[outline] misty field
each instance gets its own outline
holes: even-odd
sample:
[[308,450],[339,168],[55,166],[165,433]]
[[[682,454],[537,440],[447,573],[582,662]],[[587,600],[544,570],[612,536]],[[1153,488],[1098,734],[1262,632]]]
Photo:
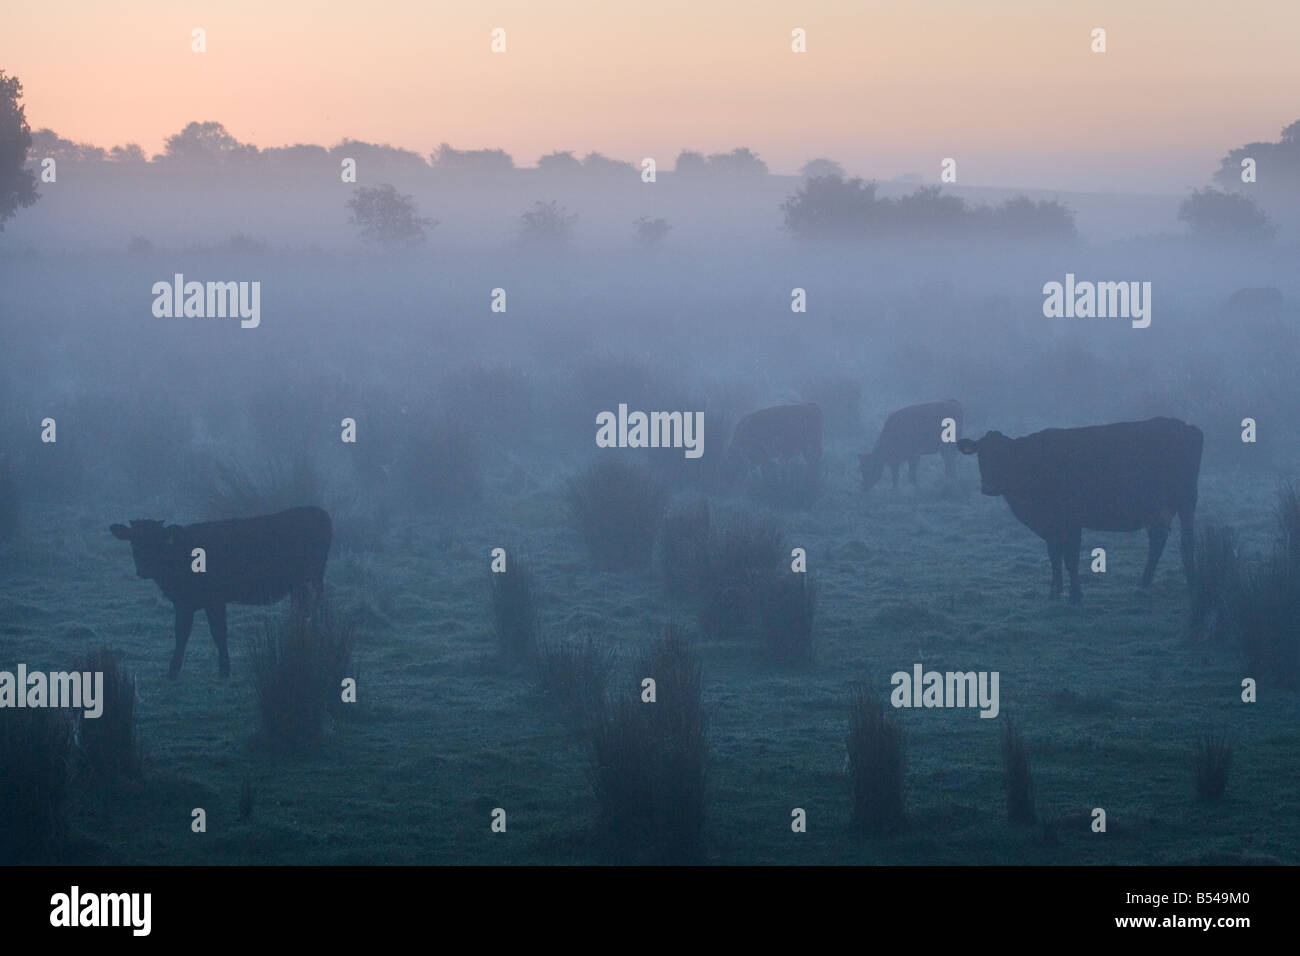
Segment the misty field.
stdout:
[[[18,531],[0,545],[0,667],[62,670],[106,644],[135,678],[142,772],[103,784],[72,767],[66,834],[47,858],[64,862],[199,864],[574,864],[612,860],[599,838],[592,741],[538,686],[539,664],[495,634],[488,580],[493,548],[528,563],[539,642],[580,639],[609,659],[606,695],[639,703],[641,653],[671,625],[698,656],[707,740],[701,861],[720,864],[968,864],[1300,862],[1300,700],[1246,663],[1235,641],[1188,637],[1189,600],[1173,533],[1150,590],[1138,590],[1147,535],[1083,533],[1081,607],[1049,601],[1047,549],[998,499],[981,496],[976,460],[962,457],[951,480],[935,456],[922,459],[917,486],[862,488],[857,463],[893,407],[952,395],[966,404],[968,436],[1174,413],[1207,431],[1197,522],[1234,527],[1243,560],[1264,555],[1273,539],[1279,484],[1294,468],[1294,332],[1252,339],[1212,307],[1240,281],[1201,273],[1212,294],[1185,289],[1144,331],[1102,322],[1062,330],[1041,316],[1039,285],[1076,267],[1077,255],[1022,252],[1017,267],[969,263],[937,282],[901,259],[865,265],[784,259],[774,278],[739,254],[727,270],[666,255],[649,266],[611,252],[601,273],[572,262],[476,259],[425,267],[315,260],[7,258],[0,269],[0,306],[20,319],[6,327],[5,442],[16,487]],[[774,511],[786,552],[803,547],[817,595],[809,662],[776,662],[758,633],[713,626],[662,567],[662,536],[649,563],[602,571],[565,507],[568,481],[601,456],[645,464],[666,491],[670,516],[704,498],[713,512],[767,513],[755,494],[707,471],[725,443],[714,431],[753,409],[796,399],[820,402],[827,416],[825,491],[807,506]],[[355,632],[356,703],[329,709],[316,748],[285,753],[259,732],[254,643],[289,606],[228,607],[232,677],[221,682],[206,620],[199,614],[179,681],[168,681],[173,608],[108,531],[110,523],[148,516],[183,524],[297,504],[324,504],[335,520],[325,590]],[[853,829],[846,747],[853,690],[888,701],[893,672],[924,669],[1000,673],[1000,715],[983,720],[976,709],[887,709],[903,730],[905,821],[891,832],[867,837]],[[260,277],[266,284],[259,329],[224,320],[162,320],[149,315],[149,285],[186,268],[201,278]],[[705,456],[595,449],[595,415],[622,402],[636,408],[705,410]],[[1012,718],[1027,747],[1035,823],[1008,824],[1002,747],[1005,720]],[[1194,750],[1212,733],[1232,748],[1225,799],[1198,800]],[[1239,419],[1251,413],[1267,424],[1257,445],[1241,443]],[[810,315],[789,314],[790,287],[813,287]],[[1140,275],[1180,274],[1185,265],[1161,254]],[[494,286],[511,290],[505,317],[487,311]],[[58,419],[58,443],[40,445],[41,418]],[[358,443],[339,442],[341,419],[356,418]],[[1242,678],[1259,680],[1258,703],[1241,702]],[[1106,573],[1088,571],[1094,547],[1106,548]],[[807,833],[791,832],[793,809],[807,811]],[[1092,833],[1093,808],[1106,810],[1106,833]],[[193,809],[206,810],[206,833],[191,832]],[[494,809],[506,810],[506,833],[492,832]],[[1101,271],[1126,253],[1097,253]]]

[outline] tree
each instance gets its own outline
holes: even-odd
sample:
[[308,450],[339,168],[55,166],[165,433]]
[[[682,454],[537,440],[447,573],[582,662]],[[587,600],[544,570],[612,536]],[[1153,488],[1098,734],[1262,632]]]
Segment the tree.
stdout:
[[757,155],[747,148],[739,147],[727,153],[713,153],[708,158],[708,165],[710,172],[736,176],[768,175],[768,167]]
[[426,240],[426,228],[434,228],[439,223],[434,219],[418,217],[416,203],[410,195],[399,194],[392,184],[382,184],[375,187],[358,186],[353,196],[345,204],[351,212],[350,223],[359,227],[363,239],[387,249],[417,246]]
[[242,143],[227,131],[222,123],[212,121],[189,123],[178,133],[168,137],[165,141],[164,153],[160,158],[166,161],[190,165],[207,165],[252,159],[258,156],[258,149],[255,145]]
[[842,179],[847,175],[841,163],[825,158],[815,158],[806,162],[800,169],[800,175],[805,179],[809,179],[824,176],[834,176]]
[[571,214],[555,200],[547,202],[538,199],[531,209],[522,214],[521,223],[520,240],[527,244],[539,246],[560,246],[568,242],[572,237],[578,217],[576,213]]
[[3,231],[4,222],[21,207],[30,207],[38,197],[34,172],[25,167],[27,155],[32,139],[30,129],[25,117],[25,107],[18,102],[22,95],[22,87],[18,77],[8,77],[0,70],[0,231]]
[[1276,233],[1276,227],[1254,200],[1240,194],[1223,191],[1208,187],[1203,190],[1194,190],[1189,198],[1180,205],[1178,219],[1188,224],[1195,238],[1219,241],[1268,241]]
[[436,168],[446,170],[466,170],[480,172],[507,172],[514,169],[513,158],[502,149],[456,150],[444,141],[431,156],[432,165]]
[[1229,188],[1240,188],[1244,185],[1242,181],[1242,161],[1248,158],[1255,160],[1257,171],[1257,181],[1262,192],[1293,191],[1300,189],[1300,120],[1285,127],[1281,132],[1279,142],[1253,142],[1232,150],[1221,160],[1220,168],[1212,177],[1219,185]]
[[708,162],[703,154],[696,151],[684,150],[677,156],[674,172],[686,176],[699,176],[706,173],[708,169]]
[[555,173],[572,174],[581,171],[581,164],[571,151],[556,151],[539,158],[537,165],[537,170],[551,174]]
[[795,194],[787,198],[781,205],[786,230],[794,237],[800,239],[835,239],[862,238],[870,234],[873,227],[879,225],[888,207],[887,202],[876,198],[876,184],[857,178],[846,180],[838,176],[830,175],[805,180]]
[[635,168],[630,162],[613,160],[597,152],[590,152],[582,159],[582,168],[585,173],[593,173],[599,175],[617,175],[631,173]]
[[108,156],[111,161],[125,163],[142,163],[146,161],[142,148],[137,144],[129,143],[124,146],[113,146]]
[[657,244],[665,238],[671,227],[666,219],[641,216],[634,223],[637,241],[646,246],[652,246]]

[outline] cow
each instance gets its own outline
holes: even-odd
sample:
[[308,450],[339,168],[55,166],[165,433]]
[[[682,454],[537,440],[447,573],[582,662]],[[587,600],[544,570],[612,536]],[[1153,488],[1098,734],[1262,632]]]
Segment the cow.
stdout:
[[977,441],[962,439],[958,444],[959,452],[978,455],[983,495],[1004,497],[1016,518],[1045,540],[1052,571],[1051,597],[1061,595],[1063,559],[1070,575],[1070,603],[1081,601],[1078,568],[1082,529],[1115,532],[1148,529],[1149,549],[1141,587],[1149,586],[1168,536],[1173,515],[1179,516],[1181,557],[1189,585],[1194,575],[1194,521],[1203,439],[1202,430],[1177,419],[1163,417],[1146,420],[1067,429],[1052,428],[1014,439],[993,430]]
[[[945,474],[949,477],[955,476],[956,442],[960,438],[963,420],[963,409],[955,399],[913,405],[895,411],[888,417],[871,452],[864,452],[859,457],[864,490],[871,490],[881,479],[885,466],[889,466],[892,474],[892,486],[897,489],[900,464],[907,463],[909,482],[916,485],[916,471],[920,455],[939,453],[944,460]],[[945,419],[952,419],[955,425],[953,442],[942,441]]]
[[[130,541],[138,577],[154,579],[175,609],[175,648],[168,674],[173,680],[179,675],[196,610],[204,610],[219,654],[220,677],[230,676],[225,604],[265,605],[291,594],[295,608],[303,606],[310,593],[322,594],[324,572],[332,535],[331,518],[319,507],[299,507],[264,516],[179,526],[155,520],[132,520],[129,527],[114,523],[109,530],[116,539]],[[197,570],[195,549],[203,549],[204,570]]]
[[823,451],[823,412],[814,402],[770,407],[756,411],[742,418],[735,427],[726,456],[727,471],[734,476],[743,474],[772,460],[785,460],[802,456],[813,474],[820,474]]

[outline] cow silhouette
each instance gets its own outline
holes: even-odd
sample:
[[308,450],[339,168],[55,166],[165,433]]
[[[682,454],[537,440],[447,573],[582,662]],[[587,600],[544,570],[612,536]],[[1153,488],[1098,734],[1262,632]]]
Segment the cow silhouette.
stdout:
[[813,474],[819,473],[823,454],[823,412],[814,402],[770,407],[756,411],[742,418],[735,427],[726,456],[727,470],[734,478],[774,460],[787,460],[802,456]]
[[945,474],[950,477],[955,476],[956,443],[941,441],[944,419],[954,419],[956,439],[960,439],[963,422],[963,409],[958,401],[949,400],[917,404],[896,410],[888,417],[871,452],[864,452],[859,457],[864,490],[869,490],[879,483],[886,465],[892,470],[892,487],[897,488],[900,465],[907,462],[909,483],[916,485],[916,471],[920,456],[938,453],[944,459]]
[[1194,521],[1203,439],[1201,429],[1170,417],[1069,429],[1049,429],[1014,439],[992,430],[976,442],[966,438],[957,443],[962,454],[978,454],[983,494],[1004,497],[1017,518],[1046,541],[1052,569],[1052,598],[1062,592],[1062,561],[1070,574],[1070,603],[1081,601],[1078,568],[1082,529],[1118,532],[1147,528],[1150,546],[1141,586],[1149,586],[1168,536],[1173,515],[1179,516],[1181,557],[1189,585],[1194,575]]
[[[204,610],[218,651],[221,677],[228,677],[230,668],[227,641],[226,604],[265,605],[291,594],[295,609],[304,607],[310,596],[322,595],[324,572],[332,535],[330,516],[319,507],[298,507],[270,515],[179,526],[155,520],[133,520],[129,527],[116,523],[109,528],[114,537],[130,542],[138,577],[154,580],[175,608],[175,648],[168,675],[174,679],[179,675],[196,610]],[[203,549],[204,571],[195,570],[196,549]]]

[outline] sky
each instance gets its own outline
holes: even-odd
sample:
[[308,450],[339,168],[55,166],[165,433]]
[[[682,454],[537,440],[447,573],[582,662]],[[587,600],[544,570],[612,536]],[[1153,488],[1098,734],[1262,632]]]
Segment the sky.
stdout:
[[[809,158],[828,155],[856,174],[883,180],[910,173],[936,182],[943,158],[955,157],[960,184],[1093,191],[1178,193],[1206,183],[1227,150],[1251,141],[1276,140],[1282,127],[1300,118],[1300,59],[1293,48],[1300,31],[1300,4],[1291,0],[800,0],[629,0],[325,2],[221,0],[214,2],[71,0],[53,4],[8,1],[0,18],[0,68],[22,80],[28,122],[101,147],[136,141],[151,155],[190,120],[220,120],[236,138],[266,147],[307,141],[328,146],[348,136],[429,153],[445,140],[458,148],[502,147],[526,167],[551,150],[596,151],[627,161],[653,156],[666,169],[683,147],[708,152],[749,146],[777,173],[793,173]],[[1106,53],[1092,53],[1092,30],[1106,29]],[[506,52],[491,52],[491,30],[505,29]],[[206,53],[190,50],[195,27],[206,30]],[[806,30],[806,54],[790,50],[795,28]]]

